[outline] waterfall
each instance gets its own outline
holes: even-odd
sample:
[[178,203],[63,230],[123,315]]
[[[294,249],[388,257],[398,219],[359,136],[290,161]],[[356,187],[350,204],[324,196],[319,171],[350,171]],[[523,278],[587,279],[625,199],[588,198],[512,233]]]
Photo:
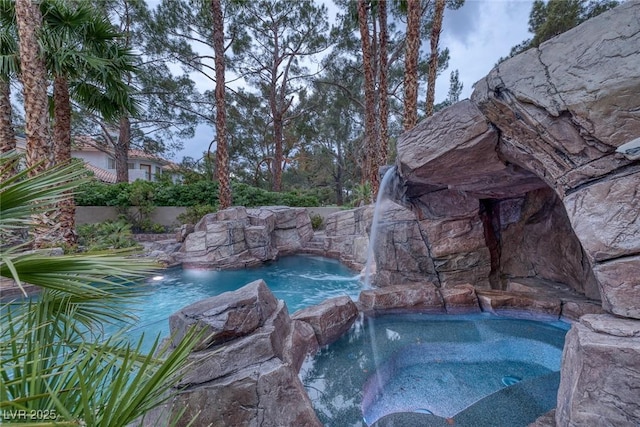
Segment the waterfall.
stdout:
[[374,209],[374,213],[369,236],[369,242],[367,250],[367,260],[365,265],[363,277],[364,289],[372,289],[372,283],[373,270],[375,263],[375,251],[378,235],[378,230],[380,219],[386,205],[391,201],[401,199],[403,195],[403,190],[400,177],[397,173],[397,168],[394,166],[388,168],[384,175],[380,185]]
[[[380,185],[376,202],[369,237],[369,242],[367,250],[367,259],[364,270],[363,279],[363,289],[372,289],[372,284],[373,268],[375,264],[375,249],[377,242],[379,224],[386,205],[400,196],[401,192],[397,189],[401,188],[400,180],[395,167],[390,167],[385,173]],[[380,358],[377,346],[376,333],[374,323],[371,318],[367,318],[368,330],[369,330],[372,349],[372,354],[376,370],[372,379],[375,385],[373,389],[375,392],[371,399],[375,399],[381,397],[383,390],[383,380],[377,368],[380,364]],[[365,425],[368,425],[367,421],[363,418]]]

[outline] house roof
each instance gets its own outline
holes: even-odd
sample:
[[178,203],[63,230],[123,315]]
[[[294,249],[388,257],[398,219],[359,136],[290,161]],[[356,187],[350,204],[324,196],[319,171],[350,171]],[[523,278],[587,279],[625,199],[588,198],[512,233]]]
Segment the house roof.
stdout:
[[[107,152],[113,156],[113,148],[108,146],[104,146],[91,136],[85,135],[78,135],[73,137],[73,144],[72,151],[89,152]],[[163,165],[171,164],[172,162],[157,155],[149,153],[139,149],[128,149],[128,157],[131,159],[142,159],[153,160]]]
[[[99,149],[97,146],[101,145],[97,140],[90,136],[86,135],[74,135],[72,145],[72,156],[74,152],[101,152],[106,154],[113,155],[113,148],[106,146],[101,146]],[[130,149],[128,152],[129,159],[143,159],[152,160],[162,165],[162,169],[169,172],[176,172],[180,170],[180,166],[173,162],[156,155],[148,153],[138,149]],[[106,170],[86,162],[85,167],[93,172],[97,179],[104,182],[111,183],[116,183],[116,175]],[[17,134],[16,141],[18,150],[23,151],[26,149],[26,139],[22,136]]]
[[95,177],[100,181],[108,183],[117,183],[117,176],[114,174],[106,170],[93,165],[85,161],[84,164],[85,168],[93,172]]

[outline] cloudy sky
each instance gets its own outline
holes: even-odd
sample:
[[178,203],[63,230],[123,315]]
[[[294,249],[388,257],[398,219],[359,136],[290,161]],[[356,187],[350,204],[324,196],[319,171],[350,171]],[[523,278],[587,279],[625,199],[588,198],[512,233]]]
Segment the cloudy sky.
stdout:
[[[464,86],[461,98],[467,98],[473,90],[472,85],[486,75],[501,57],[507,56],[513,46],[530,37],[527,29],[532,0],[466,0],[464,6],[457,10],[446,10],[440,44],[442,48],[448,47],[450,51],[449,69],[444,72],[437,81],[436,90],[436,103],[446,98],[449,87],[449,75],[452,70],[458,69],[460,78]],[[195,138],[184,143],[184,149],[174,155],[174,160],[180,161],[184,155],[199,159],[213,138],[213,130],[201,125],[197,130]],[[329,6],[330,14],[336,7]]]
[[462,8],[455,10],[446,10],[443,25],[443,30],[440,41],[442,46],[450,48],[450,55],[449,70],[443,73],[436,86],[436,97],[445,98],[448,90],[448,77],[451,70],[458,69],[464,86],[462,97],[466,99],[471,93],[473,84],[487,74],[500,58],[508,55],[512,47],[531,36],[528,32],[528,20],[532,2],[528,0],[467,0]]

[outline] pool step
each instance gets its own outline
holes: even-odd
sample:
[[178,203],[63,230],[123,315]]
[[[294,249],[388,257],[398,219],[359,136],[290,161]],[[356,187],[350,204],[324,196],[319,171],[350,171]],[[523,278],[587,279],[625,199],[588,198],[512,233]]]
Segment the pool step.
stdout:
[[303,249],[311,253],[323,254],[325,250],[325,234],[322,232],[316,232],[312,238],[304,244]]

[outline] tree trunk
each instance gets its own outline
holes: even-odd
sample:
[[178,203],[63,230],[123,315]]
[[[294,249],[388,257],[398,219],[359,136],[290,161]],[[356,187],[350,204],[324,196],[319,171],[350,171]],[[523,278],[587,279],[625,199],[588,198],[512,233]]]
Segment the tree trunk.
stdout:
[[405,67],[404,80],[404,115],[403,126],[404,130],[408,130],[414,127],[417,122],[418,75],[418,64],[420,44],[419,30],[421,13],[420,0],[407,0],[407,19],[406,42]]
[[[278,64],[281,60],[280,55],[280,46],[277,32],[274,32],[273,62],[271,65],[271,78],[269,90],[269,101],[272,120],[273,118],[273,135],[274,149],[273,160],[271,164],[272,180],[272,190],[278,193],[281,189],[282,168],[283,154],[283,119],[280,107],[283,100],[279,100],[278,87],[278,79],[279,73]],[[286,78],[282,83],[286,85]]]
[[275,146],[274,160],[272,165],[273,175],[273,192],[281,192],[282,174],[282,166],[284,158],[283,145],[283,120],[281,115],[278,111],[274,116],[273,121],[273,130]]
[[224,26],[222,9],[220,0],[211,0],[211,7],[213,22],[213,39],[215,59],[215,67],[216,79],[215,92],[216,114],[216,128],[217,148],[216,152],[217,172],[217,177],[219,185],[219,209],[225,209],[232,205],[232,196],[230,188],[229,158],[227,141],[226,136],[226,114],[225,91],[225,69],[224,46]]
[[339,140],[337,143],[336,166],[334,177],[336,196],[336,204],[341,207],[344,203],[343,193],[344,187],[343,182],[344,172],[343,163],[344,159],[343,158],[342,145]]
[[[19,52],[21,67],[21,76],[23,88],[25,116],[26,154],[27,167],[34,168],[29,172],[32,177],[50,168],[52,163],[51,154],[47,88],[48,84],[46,67],[39,46],[37,35],[42,25],[42,17],[38,3],[27,0],[17,0],[15,5],[19,42]],[[55,227],[46,214],[37,214],[32,216],[32,220],[30,232],[35,248],[40,248],[50,244],[52,231]]]
[[36,166],[30,175],[35,175],[45,170],[51,166],[49,123],[47,89],[48,85],[46,68],[38,43],[37,34],[42,25],[42,17],[37,3],[30,0],[17,0],[15,6],[19,40],[19,48],[24,99],[26,144],[26,155],[27,167]]
[[66,78],[57,75],[54,79],[54,119],[53,132],[54,162],[56,165],[69,163],[71,159],[71,106],[68,85]]
[[[378,167],[386,164],[388,156],[388,121],[389,113],[388,90],[388,43],[387,6],[386,0],[379,0],[378,4],[380,27],[380,32],[379,36],[380,40],[379,47],[380,53],[379,94],[379,106],[380,130],[378,156]],[[379,178],[378,168],[376,168],[376,174]],[[377,194],[377,190],[374,194]]]
[[365,101],[365,125],[363,171],[363,184],[368,181],[371,185],[372,189],[372,195],[376,193],[379,184],[379,180],[377,170],[377,155],[376,150],[378,145],[377,138],[375,112],[375,87],[370,36],[368,26],[368,14],[366,0],[358,0],[357,7],[363,57],[364,85]]
[[126,115],[120,118],[119,129],[119,134],[117,142],[114,145],[114,155],[116,168],[117,182],[129,182],[128,163],[128,154],[130,142],[130,134],[131,126],[129,118]]
[[[71,105],[67,79],[61,76],[56,76],[54,80],[54,125],[53,129],[54,139],[54,163],[57,165],[68,165],[71,161]],[[55,213],[55,221],[59,228],[59,238],[63,239],[68,245],[73,246],[77,245],[77,236],[75,232],[75,201],[72,193],[68,191],[68,197],[58,203],[58,208]]]
[[429,63],[427,88],[426,103],[426,116],[429,117],[433,115],[433,111],[435,99],[435,85],[437,74],[438,61],[439,51],[438,47],[445,5],[445,0],[436,0],[435,5],[434,16],[432,24],[430,40],[430,45],[431,51]]

